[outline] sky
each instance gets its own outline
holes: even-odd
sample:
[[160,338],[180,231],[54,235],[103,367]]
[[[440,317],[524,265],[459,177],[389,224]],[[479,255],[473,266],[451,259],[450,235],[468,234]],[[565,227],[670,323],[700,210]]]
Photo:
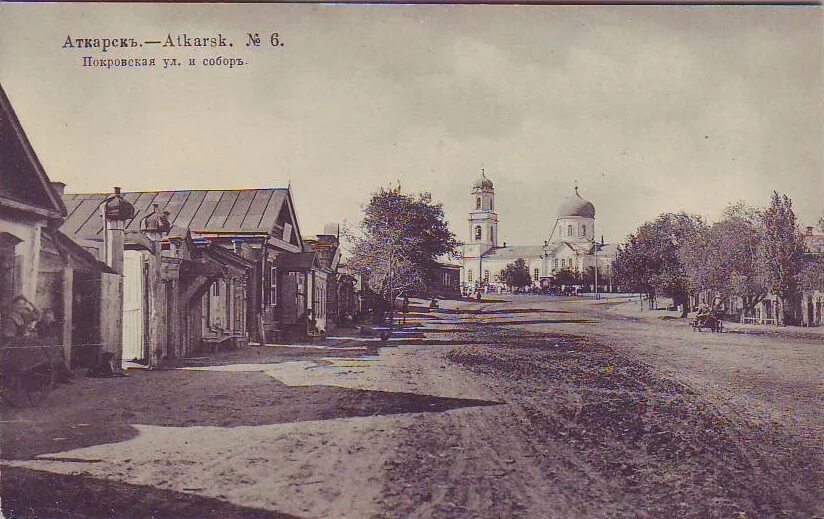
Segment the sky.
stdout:
[[[716,220],[727,203],[743,200],[763,207],[774,189],[791,196],[802,225],[813,224],[824,212],[824,27],[821,7],[324,5],[0,4],[0,80],[51,180],[67,182],[69,192],[101,192],[119,184],[125,191],[292,187],[302,233],[320,233],[327,222],[356,222],[372,191],[398,181],[406,192],[428,191],[444,205],[450,225],[460,239],[468,239],[467,215],[473,204],[470,188],[482,168],[495,184],[500,240],[515,245],[541,244],[549,236],[558,205],[578,181],[581,194],[596,206],[596,233],[615,243],[659,213],[682,210]],[[182,34],[227,36],[232,48],[171,48],[149,43],[135,49],[63,49],[67,37],[134,37],[138,42],[162,40]],[[98,58],[154,57],[160,66],[106,69],[82,66],[83,56]],[[245,60],[246,64],[235,68],[202,66],[202,60],[219,56]],[[175,58],[187,64],[163,70],[162,58]],[[247,33],[259,33],[262,45],[247,47]],[[276,31],[283,46],[273,47],[268,38]]]

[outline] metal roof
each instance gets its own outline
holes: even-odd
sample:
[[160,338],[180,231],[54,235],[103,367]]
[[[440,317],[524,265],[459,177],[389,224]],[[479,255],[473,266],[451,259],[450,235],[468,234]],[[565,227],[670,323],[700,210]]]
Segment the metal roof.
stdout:
[[[266,189],[234,190],[205,190],[130,192],[123,193],[124,198],[135,206],[135,216],[127,225],[127,230],[139,230],[140,221],[153,210],[153,204],[158,204],[159,210],[169,211],[169,221],[174,226],[185,228],[197,233],[210,233],[267,234],[271,232],[288,194],[288,188],[272,188]],[[103,193],[89,194],[64,194],[63,199],[68,211],[68,216],[61,228],[62,232],[81,239],[92,239],[100,237],[104,228],[99,206],[109,194]]]
[[540,257],[543,253],[543,247],[539,246],[509,246],[507,247],[498,247],[491,249],[481,256],[486,259],[513,260],[521,258],[528,260],[533,258]]

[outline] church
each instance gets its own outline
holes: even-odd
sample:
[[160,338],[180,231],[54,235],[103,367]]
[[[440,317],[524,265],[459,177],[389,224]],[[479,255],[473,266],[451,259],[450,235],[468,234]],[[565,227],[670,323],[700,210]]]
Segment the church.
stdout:
[[541,245],[512,246],[505,242],[499,247],[498,217],[495,211],[495,193],[493,184],[482,169],[481,176],[471,185],[472,209],[469,214],[469,240],[462,246],[461,261],[461,285],[464,291],[472,291],[475,287],[484,286],[493,289],[503,287],[503,272],[508,265],[522,257],[528,267],[534,287],[547,287],[559,271],[566,270],[581,274],[597,264],[599,292],[611,289],[611,266],[616,254],[616,247],[595,239],[595,207],[591,202],[581,197],[576,183],[573,192],[559,205],[554,222],[550,222],[548,235]]

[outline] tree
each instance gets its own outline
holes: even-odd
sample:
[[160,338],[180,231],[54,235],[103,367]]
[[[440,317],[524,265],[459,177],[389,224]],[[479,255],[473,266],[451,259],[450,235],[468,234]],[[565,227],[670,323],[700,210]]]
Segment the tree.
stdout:
[[761,238],[761,215],[759,210],[744,203],[731,204],[724,212],[722,219],[709,227],[699,227],[694,234],[688,237],[680,252],[691,290],[712,290],[723,296],[741,296],[745,315],[750,315],[758,303],[766,296],[768,288],[763,282],[758,270],[757,253]]
[[507,265],[502,274],[502,277],[506,285],[510,287],[510,289],[528,287],[532,281],[528,267],[523,258],[519,258],[513,263]]
[[578,274],[574,271],[568,268],[564,268],[554,273],[552,280],[552,285],[556,287],[565,286],[570,286],[579,284],[580,280]]
[[356,272],[367,277],[371,289],[388,301],[393,301],[396,294],[406,291],[422,291],[439,283],[436,257],[454,252],[456,244],[455,235],[449,230],[441,203],[433,203],[430,193],[404,194],[399,186],[395,188],[381,188],[373,194],[364,211],[364,217],[356,233],[347,228],[344,235],[352,244],[349,266]]
[[699,217],[683,213],[663,213],[655,221],[645,223],[634,233],[630,235],[628,241],[620,249],[613,265],[614,273],[620,284],[632,290],[647,294],[652,302],[659,295],[671,297],[675,305],[682,305],[682,317],[686,317],[689,309],[689,293],[690,283],[680,253],[681,248],[698,233],[704,232],[706,226]]
[[822,215],[819,219],[817,225],[819,231],[824,232],[824,214],[822,214]]
[[762,228],[762,236],[759,247],[757,263],[761,280],[781,301],[782,310],[779,314],[782,324],[792,324],[795,320],[795,312],[798,294],[803,248],[802,236],[799,231],[791,200],[787,195],[780,195],[774,190],[770,205],[764,211],[761,218]]

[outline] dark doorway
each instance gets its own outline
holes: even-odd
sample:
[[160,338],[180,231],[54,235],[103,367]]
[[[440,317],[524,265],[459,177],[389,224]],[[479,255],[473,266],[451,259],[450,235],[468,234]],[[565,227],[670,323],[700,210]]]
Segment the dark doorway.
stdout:
[[99,274],[91,274],[75,271],[72,286],[73,290],[72,301],[72,345],[71,364],[72,368],[90,367],[95,363],[100,345],[100,329],[99,324],[100,308],[99,304],[100,296],[100,283]]

